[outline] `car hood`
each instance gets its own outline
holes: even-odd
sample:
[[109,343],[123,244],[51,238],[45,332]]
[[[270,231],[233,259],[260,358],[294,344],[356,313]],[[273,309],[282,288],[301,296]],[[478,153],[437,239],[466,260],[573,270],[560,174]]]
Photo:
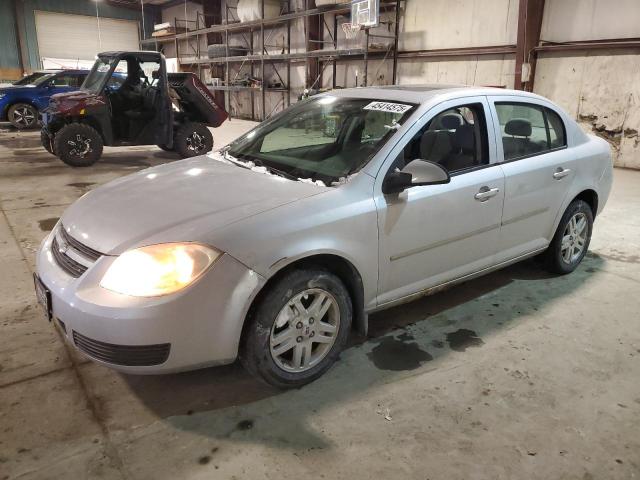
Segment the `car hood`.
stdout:
[[15,86],[10,85],[5,87],[0,88],[0,94],[11,94],[30,93],[34,91],[37,87],[35,85]]
[[144,170],[111,182],[88,193],[67,209],[62,218],[62,223],[70,235],[90,247],[105,254],[119,254],[128,249],[150,244],[180,241],[190,241],[208,243],[215,231],[233,223],[300,199],[329,191],[330,188],[285,179],[277,176],[250,170],[206,156],[202,156]]

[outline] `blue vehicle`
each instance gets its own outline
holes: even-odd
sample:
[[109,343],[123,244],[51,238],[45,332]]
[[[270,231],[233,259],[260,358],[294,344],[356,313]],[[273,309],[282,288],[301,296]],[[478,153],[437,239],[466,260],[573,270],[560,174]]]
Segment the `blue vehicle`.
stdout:
[[56,70],[47,72],[27,84],[12,85],[0,89],[0,121],[8,121],[15,127],[19,129],[25,129],[37,126],[39,112],[48,106],[50,97],[55,94],[75,91],[79,89],[89,72],[85,70]]

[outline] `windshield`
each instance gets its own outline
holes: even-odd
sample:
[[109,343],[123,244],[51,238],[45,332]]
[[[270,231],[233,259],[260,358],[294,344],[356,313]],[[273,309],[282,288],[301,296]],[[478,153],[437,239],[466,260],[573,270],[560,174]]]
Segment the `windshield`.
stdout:
[[87,90],[93,93],[98,93],[102,87],[105,79],[109,74],[112,64],[115,59],[107,57],[99,57],[96,61],[81,87],[83,90]]
[[226,153],[240,160],[273,169],[290,177],[322,182],[328,185],[358,170],[367,163],[411,113],[416,105],[370,99],[323,96],[298,104],[232,143]]
[[13,83],[13,85],[28,85],[33,83],[42,76],[47,75],[45,72],[34,72]]
[[55,75],[55,73],[49,73],[41,76],[34,81],[33,80],[32,84],[37,86],[45,84],[48,81],[52,79]]

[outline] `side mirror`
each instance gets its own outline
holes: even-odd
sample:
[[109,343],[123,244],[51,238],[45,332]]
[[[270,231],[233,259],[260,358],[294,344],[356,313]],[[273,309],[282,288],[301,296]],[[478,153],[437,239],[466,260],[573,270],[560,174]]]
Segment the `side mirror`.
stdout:
[[425,160],[416,159],[407,164],[401,171],[397,170],[388,174],[382,184],[382,193],[387,194],[400,193],[406,189],[418,186],[424,186],[450,183],[450,176],[448,171],[438,163]]

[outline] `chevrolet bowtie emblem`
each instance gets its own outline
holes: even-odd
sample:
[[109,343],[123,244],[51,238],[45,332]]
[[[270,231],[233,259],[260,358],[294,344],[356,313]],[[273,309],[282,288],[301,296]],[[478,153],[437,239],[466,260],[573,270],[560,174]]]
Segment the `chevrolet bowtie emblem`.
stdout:
[[69,247],[68,243],[64,242],[65,241],[60,241],[58,244],[58,251],[63,254],[66,253]]

